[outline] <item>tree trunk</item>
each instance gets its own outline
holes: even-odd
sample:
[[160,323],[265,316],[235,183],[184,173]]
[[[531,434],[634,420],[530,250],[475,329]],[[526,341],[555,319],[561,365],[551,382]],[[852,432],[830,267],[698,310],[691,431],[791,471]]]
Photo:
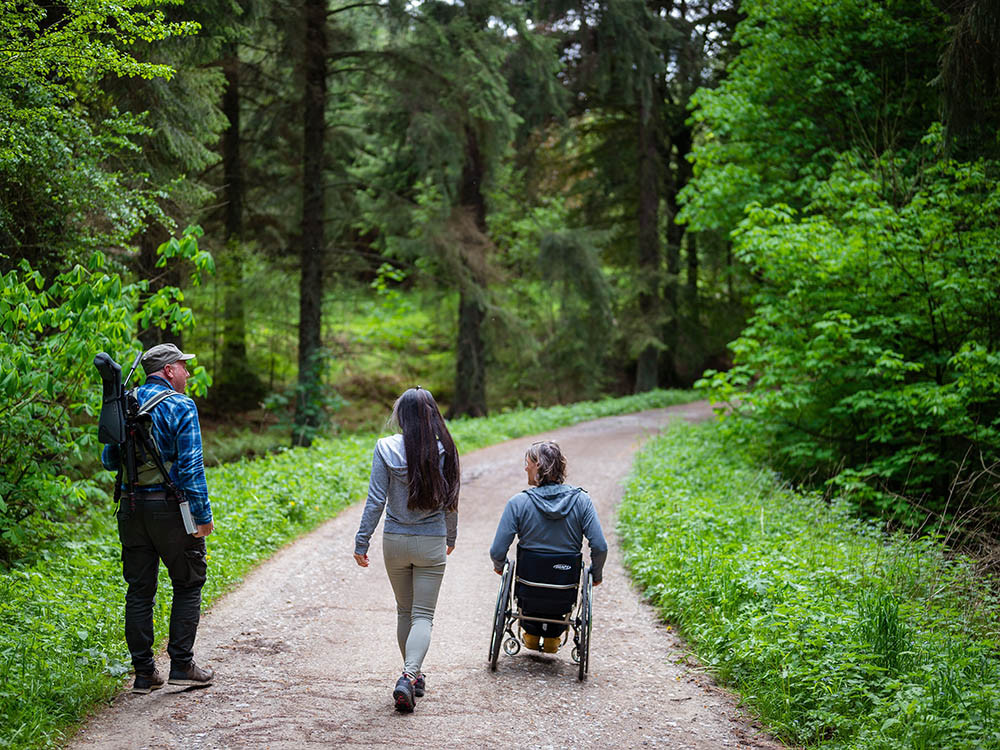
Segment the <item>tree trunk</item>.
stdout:
[[[681,250],[686,227],[675,220],[679,211],[678,196],[687,181],[681,166],[672,176],[665,190],[665,202],[669,215],[666,228],[666,276],[664,288],[664,296],[667,318],[664,328],[664,336],[665,351],[661,364],[661,382],[670,387],[676,387],[682,385],[680,372],[688,369],[680,360],[680,335],[684,313],[681,306],[680,291]],[[686,163],[686,150],[682,148],[680,143],[674,143],[677,147],[677,161]]]
[[[485,279],[479,277],[475,269],[478,264],[473,263],[469,269],[469,283],[473,288],[463,288],[460,293],[457,343],[456,350],[456,372],[455,395],[448,413],[449,417],[458,416],[485,416],[487,412],[486,393],[485,349],[481,326],[485,319],[485,310],[474,287],[485,287]],[[485,174],[485,166],[475,133],[470,128],[466,134],[466,153],[460,189],[460,203],[463,208],[471,211],[478,231],[485,236],[486,232],[486,203],[481,188]]]
[[[660,185],[659,162],[656,143],[655,120],[651,104],[644,103],[640,97],[638,124],[638,177],[639,183],[638,218],[638,264],[640,289],[638,302],[646,335],[652,338],[659,327],[658,281],[661,252],[658,223],[659,219]],[[651,340],[641,350],[638,357],[634,392],[650,391],[657,386],[658,374],[658,347]]]
[[325,128],[326,64],[327,49],[325,0],[305,0],[305,17],[306,27],[304,53],[305,70],[302,233],[300,251],[299,374],[295,419],[292,439],[293,445],[308,446],[321,420],[320,392],[322,369],[321,317],[322,313],[325,194],[323,180]]
[[[699,262],[696,236],[690,232],[685,232],[686,255],[687,261],[686,300],[689,319],[689,328],[696,330],[700,327],[697,287]],[[691,128],[685,127],[673,136],[673,144],[676,150],[677,169],[676,190],[674,197],[674,205],[676,205],[676,197],[683,190],[693,177],[693,166],[688,157],[693,146],[693,134]]]
[[457,416],[470,416],[477,417],[486,415],[485,378],[485,349],[481,329],[485,316],[485,311],[480,303],[466,292],[460,294],[458,327],[456,381],[455,397],[449,411],[449,418]]
[[666,277],[664,283],[664,299],[666,319],[664,325],[663,340],[665,349],[661,359],[661,383],[669,387],[679,386],[679,355],[681,310],[679,290],[680,286],[681,248],[685,228],[674,220],[678,210],[677,197],[678,187],[674,178],[666,188],[665,200],[669,216],[666,229]]
[[690,319],[690,327],[694,330],[699,330],[701,325],[698,292],[699,263],[697,241],[697,235],[689,230],[686,234],[687,275],[686,282],[686,301]]
[[[692,166],[687,158],[692,146],[692,131],[683,126],[671,135],[671,145],[677,166],[665,191],[665,200],[669,216],[666,229],[667,245],[667,274],[664,297],[669,317],[665,324],[664,339],[666,350],[661,362],[661,383],[669,387],[687,387],[693,382],[692,373],[700,366],[704,353],[696,349],[690,337],[698,328],[696,308],[697,260],[697,245],[691,236],[687,235],[686,226],[675,221],[679,210],[678,196],[692,178]],[[680,275],[682,249],[686,243],[688,277],[682,300]],[[681,339],[684,332],[688,334],[685,341]]]
[[215,373],[212,400],[225,409],[244,410],[256,407],[264,392],[262,383],[249,364],[247,355],[243,277],[243,223],[244,187],[241,165],[240,92],[238,44],[230,43],[222,66],[227,82],[222,105],[229,124],[223,136],[223,165],[225,189],[225,229],[226,247],[219,264],[219,281],[223,289],[222,342],[221,362]]

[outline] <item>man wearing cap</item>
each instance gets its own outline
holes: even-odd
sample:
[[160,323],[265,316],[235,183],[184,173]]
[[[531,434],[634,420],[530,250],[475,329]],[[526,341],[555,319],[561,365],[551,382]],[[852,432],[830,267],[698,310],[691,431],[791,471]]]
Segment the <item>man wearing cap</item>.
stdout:
[[[184,393],[189,375],[186,362],[196,355],[183,353],[176,345],[168,343],[151,347],[141,358],[147,381],[134,392],[141,408],[143,403],[166,391],[172,394],[151,408],[151,433],[172,482],[188,502],[197,530],[193,535],[186,532],[176,497],[165,487],[158,471],[140,475],[134,510],[123,502],[118,514],[119,535],[122,545],[123,576],[128,585],[125,609],[125,635],[136,676],[132,692],[147,693],[163,686],[164,681],[156,668],[152,649],[154,641],[153,610],[160,559],[166,566],[172,583],[173,594],[167,650],[171,661],[168,683],[173,685],[202,686],[212,684],[213,669],[198,667],[193,660],[193,647],[200,616],[201,590],[206,578],[206,538],[214,529],[203,462],[202,442],[197,407]],[[102,464],[111,471],[119,469],[119,445],[107,445],[102,455]]]

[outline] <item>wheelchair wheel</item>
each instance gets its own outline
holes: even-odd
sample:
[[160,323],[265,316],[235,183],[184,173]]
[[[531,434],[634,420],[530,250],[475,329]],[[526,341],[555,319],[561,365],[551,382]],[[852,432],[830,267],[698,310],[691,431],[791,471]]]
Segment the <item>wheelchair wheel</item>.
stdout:
[[507,614],[510,599],[512,575],[512,567],[509,559],[505,564],[500,583],[494,613],[494,619],[489,654],[489,662],[491,671],[496,671],[498,658],[501,647],[506,626]]
[[589,654],[592,618],[592,573],[588,570],[582,593],[580,611],[579,645],[577,651],[578,661],[578,679],[583,682],[586,678],[589,668]]

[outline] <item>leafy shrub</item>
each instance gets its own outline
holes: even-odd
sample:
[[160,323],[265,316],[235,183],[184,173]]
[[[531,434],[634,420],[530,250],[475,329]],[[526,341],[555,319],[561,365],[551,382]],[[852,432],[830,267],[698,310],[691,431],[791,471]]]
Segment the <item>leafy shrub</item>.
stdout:
[[[1000,460],[1000,267],[1000,193],[996,189],[998,163],[937,161],[904,187],[863,171],[857,162],[846,158],[828,181],[816,188],[812,205],[801,215],[783,206],[752,208],[735,238],[738,254],[764,282],[754,301],[755,314],[733,347],[737,367],[706,381],[714,397],[729,402],[742,419],[736,430],[761,444],[780,469],[797,479],[812,475],[848,491],[865,512],[920,525],[928,514],[959,514],[978,506],[998,510],[994,468]],[[898,177],[895,164],[887,162],[879,168]]]
[[995,650],[1000,628],[995,596],[961,558],[947,558],[938,542],[883,535],[873,525],[856,520],[846,502],[827,506],[819,497],[792,492],[724,439],[716,426],[674,428],[649,444],[639,456],[618,515],[629,570],[665,619],[676,624],[697,655],[724,681],[735,686],[775,733],[787,741],[819,747],[862,750],[911,748],[965,750],[1000,747],[1000,661]]
[[4,79],[0,86],[0,259],[0,271],[7,273],[25,258],[50,279],[74,263],[85,263],[90,248],[125,249],[150,220],[171,226],[159,203],[174,186],[155,181],[134,158],[141,138],[153,132],[142,116],[112,105],[114,78],[170,79],[174,72],[166,63],[148,61],[143,43],[186,37],[198,31],[197,23],[167,18],[170,3],[157,0],[91,1],[52,4],[32,2],[5,5],[0,17],[0,36],[4,41]]

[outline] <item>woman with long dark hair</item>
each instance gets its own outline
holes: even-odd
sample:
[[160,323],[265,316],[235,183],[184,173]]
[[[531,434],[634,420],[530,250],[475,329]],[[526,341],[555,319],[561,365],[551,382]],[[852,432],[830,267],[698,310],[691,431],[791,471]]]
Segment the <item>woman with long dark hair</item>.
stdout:
[[404,661],[403,674],[397,681],[393,693],[396,710],[412,712],[416,698],[424,695],[425,679],[421,669],[430,641],[433,617],[448,555],[454,550],[456,539],[460,479],[459,458],[452,438],[432,394],[419,386],[405,391],[394,403],[391,420],[401,432],[378,440],[375,447],[368,495],[356,540],[354,558],[360,567],[369,567],[368,549],[371,537],[384,511],[386,516],[383,532],[383,558],[397,604],[397,640]]

